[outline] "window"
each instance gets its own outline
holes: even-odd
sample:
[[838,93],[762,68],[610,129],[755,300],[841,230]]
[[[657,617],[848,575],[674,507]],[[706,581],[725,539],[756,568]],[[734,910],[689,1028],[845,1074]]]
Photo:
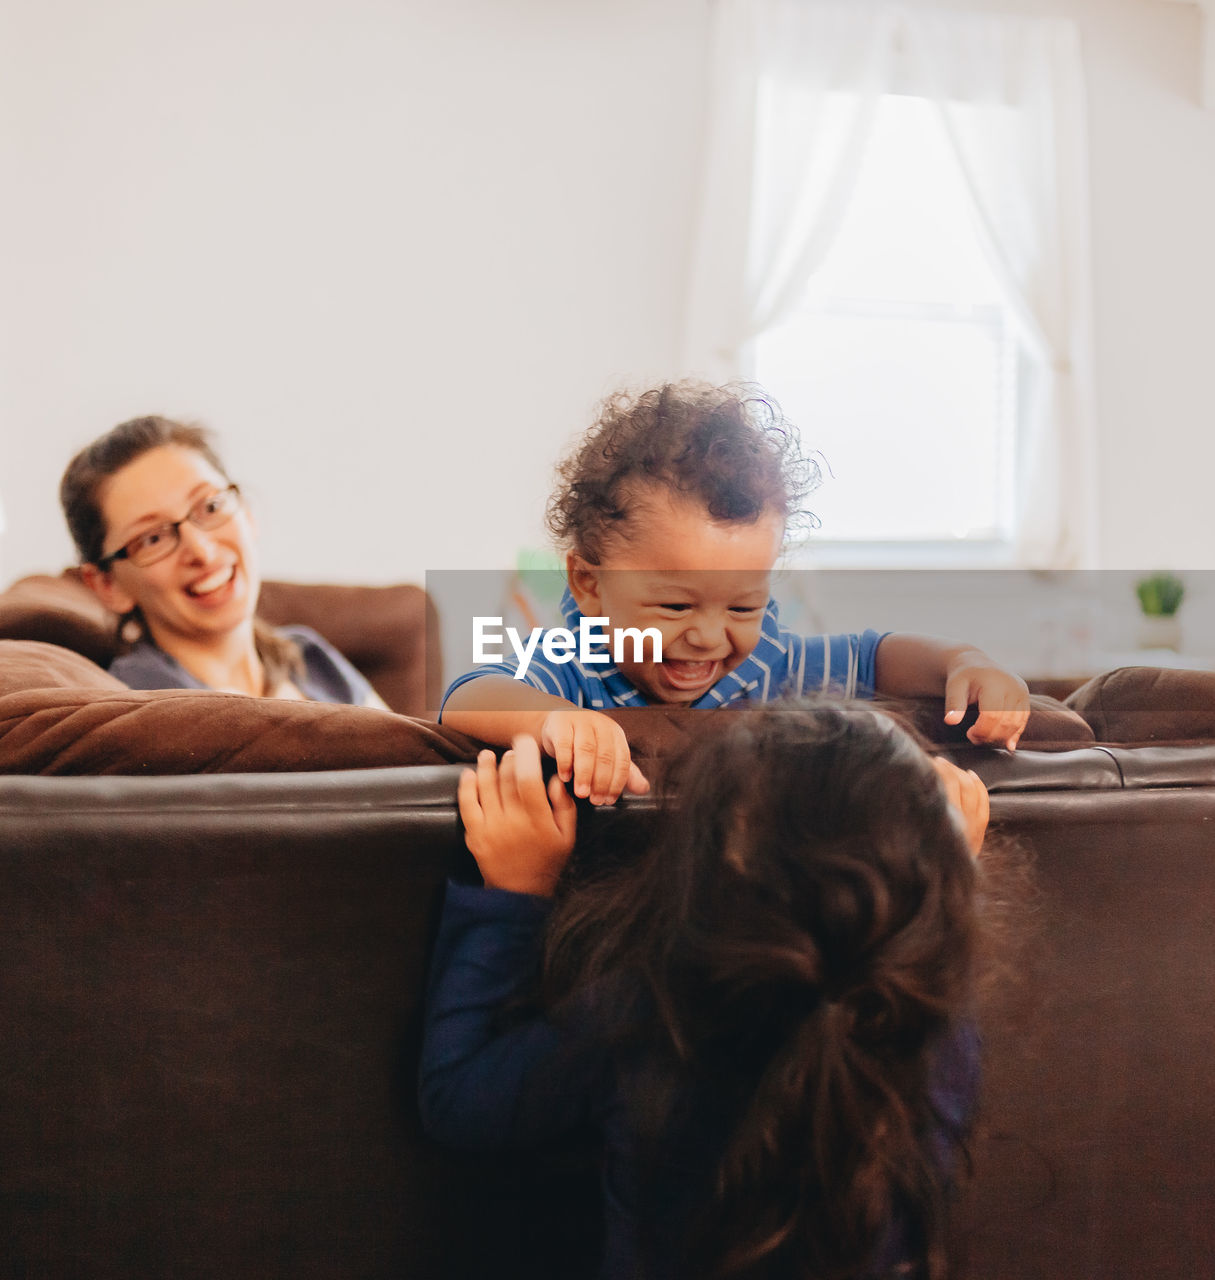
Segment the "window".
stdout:
[[934,103],[922,98],[887,93],[879,98],[856,184],[829,252],[790,313],[751,342],[750,370],[800,428],[805,444],[822,452],[824,483],[809,503],[823,524],[813,540],[820,558],[862,563],[867,554],[940,563],[952,554],[971,561],[1008,561],[1013,534],[1019,389],[1033,375],[1033,363],[1018,341],[1016,325],[979,240],[968,197]]
[[813,500],[824,526],[813,539],[814,559],[825,564],[1009,565],[1055,569],[1092,564],[1096,531],[1085,99],[1076,24],[1062,20],[796,0],[716,0],[703,179],[685,315],[683,366],[715,382],[749,375],[767,386],[829,464],[832,475]]

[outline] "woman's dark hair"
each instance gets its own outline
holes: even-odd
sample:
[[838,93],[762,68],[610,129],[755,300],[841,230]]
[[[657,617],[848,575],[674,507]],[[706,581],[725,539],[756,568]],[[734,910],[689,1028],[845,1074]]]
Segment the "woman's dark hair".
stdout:
[[[122,422],[75,454],[65,470],[60,483],[60,503],[82,564],[95,564],[102,556],[107,531],[101,508],[100,491],[103,483],[147,452],[165,446],[183,447],[200,455],[223,479],[231,480],[216,451],[210,433],[202,427],[151,414]],[[302,673],[303,663],[298,646],[259,618],[254,621],[254,640],[263,665],[268,688]],[[137,610],[133,614],[119,619],[119,634],[121,638],[131,622],[144,626]]]
[[804,519],[814,524],[814,518],[800,509],[802,501],[821,479],[817,463],[803,455],[795,428],[785,420],[777,404],[757,387],[686,382],[666,385],[635,397],[621,392],[603,401],[597,422],[557,467],[558,485],[547,507],[547,524],[558,544],[572,549],[592,563],[599,563],[608,541],[629,535],[629,525],[648,482],[703,503],[713,520],[753,523],[769,511],[779,514],[789,529]]
[[945,1271],[945,1182],[929,1091],[928,1067],[934,1042],[971,1012],[977,942],[976,867],[928,758],[909,734],[866,704],[826,701],[777,703],[719,715],[668,770],[655,835],[636,862],[572,882],[558,902],[546,940],[543,998],[555,1017],[590,996],[605,1037],[627,1059],[641,1047],[647,1064],[644,1089],[628,1099],[643,1149],[661,1152],[690,1087],[710,1090],[713,1114],[734,1116],[712,1184],[711,1201],[687,1244],[686,1275],[699,1277],[860,1277],[891,1224],[902,1224],[915,1275],[938,1277]]

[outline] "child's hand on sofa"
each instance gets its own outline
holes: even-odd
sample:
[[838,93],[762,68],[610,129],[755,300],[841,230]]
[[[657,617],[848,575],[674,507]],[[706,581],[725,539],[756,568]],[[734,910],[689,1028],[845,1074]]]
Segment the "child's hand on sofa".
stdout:
[[588,798],[595,805],[614,803],[625,789],[636,795],[649,792],[649,783],[631,757],[628,740],[621,726],[601,712],[571,706],[548,713],[541,728],[540,745],[556,762],[558,775],[563,782],[572,782],[575,797]]
[[971,650],[952,665],[947,674],[945,693],[945,723],[959,724],[971,703],[978,703],[979,716],[967,732],[968,739],[975,744],[994,743],[1013,751],[1028,722],[1030,711],[1029,689],[1021,677],[994,662],[977,650]]
[[981,851],[989,818],[990,808],[988,792],[981,779],[971,770],[964,771],[943,756],[932,757],[932,763],[942,781],[948,801],[958,817],[972,854],[976,859]]
[[546,790],[542,772],[539,748],[533,737],[520,734],[498,763],[490,749],[479,753],[476,771],[466,770],[461,776],[458,791],[458,805],[468,847],[475,858],[487,887],[540,896],[550,896],[573,848],[576,831],[576,805],[560,778],[554,774]]

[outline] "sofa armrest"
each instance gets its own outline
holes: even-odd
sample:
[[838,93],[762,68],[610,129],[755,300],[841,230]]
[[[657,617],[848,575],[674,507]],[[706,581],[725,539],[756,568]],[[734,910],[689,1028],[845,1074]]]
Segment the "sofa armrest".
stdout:
[[0,594],[0,639],[41,642],[60,646],[79,654],[102,667],[108,667],[118,649],[118,619],[82,581],[78,570],[70,569],[59,575],[31,575],[18,580]]

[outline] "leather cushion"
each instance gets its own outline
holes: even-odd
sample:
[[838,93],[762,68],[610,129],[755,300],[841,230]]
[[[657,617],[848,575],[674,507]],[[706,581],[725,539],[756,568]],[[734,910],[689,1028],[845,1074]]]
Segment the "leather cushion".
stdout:
[[[1052,697],[1040,694],[1030,694],[1030,719],[1018,745],[1042,750],[1066,750],[1098,740],[1092,728],[1077,711]],[[973,704],[961,722],[956,726],[945,725],[943,718],[943,700],[938,698],[917,698],[913,699],[880,699],[879,703],[888,705],[909,721],[930,743],[941,745],[965,745],[969,743],[966,734],[977,718],[978,708]]]
[[[624,728],[635,759],[652,784],[660,785],[662,762],[687,742],[693,733],[708,733],[738,711],[731,707],[715,712],[676,707],[652,707],[612,709],[606,713]],[[1031,694],[1031,714],[1019,745],[1039,751],[1071,751],[1094,743],[1094,731],[1077,712],[1049,697]],[[938,698],[899,699],[879,698],[873,703],[923,738],[927,747],[969,745],[965,733],[978,715],[973,706],[959,726],[946,726],[943,721],[943,701]]]
[[1067,700],[1068,706],[1085,718],[1100,741],[1129,745],[1215,739],[1215,672],[1151,667],[1124,667],[1098,675],[1077,689]]
[[324,636],[369,680],[390,708],[405,714],[432,717],[437,714],[442,692],[442,671],[438,616],[433,603],[423,587],[412,584],[373,586],[292,583],[264,581],[258,603],[258,614],[272,625],[305,624]]

